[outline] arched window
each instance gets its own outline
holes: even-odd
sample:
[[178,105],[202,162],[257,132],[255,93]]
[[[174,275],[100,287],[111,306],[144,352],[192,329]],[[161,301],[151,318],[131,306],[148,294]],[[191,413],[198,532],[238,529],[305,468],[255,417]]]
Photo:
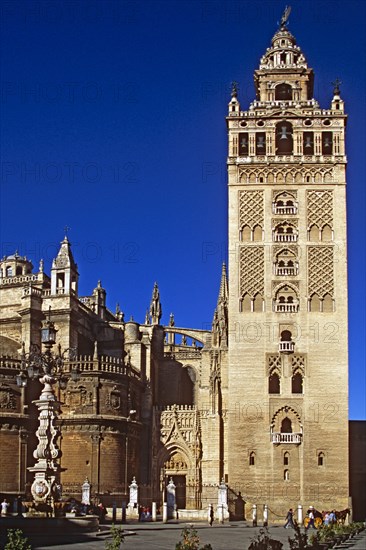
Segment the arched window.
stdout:
[[334,308],[333,305],[333,301],[332,297],[328,294],[325,294],[323,299],[322,310],[324,312],[333,312]]
[[292,393],[295,394],[302,394],[303,392],[303,378],[301,372],[297,372],[293,374],[292,379]]
[[240,236],[240,240],[246,241],[250,241],[251,239],[251,230],[249,226],[248,225],[244,225],[241,229]]
[[324,464],[324,454],[323,452],[319,452],[318,455],[318,466],[323,466]]
[[[291,85],[284,83],[280,83],[282,84],[277,85],[275,89],[275,100],[292,100],[292,89]],[[282,54],[284,55],[284,59],[283,60],[281,56],[281,61],[286,61],[286,54]]]
[[251,299],[249,295],[247,294],[245,294],[242,300],[242,306],[241,310],[244,312],[251,312]]
[[289,154],[293,154],[293,131],[292,124],[286,121],[282,121],[284,122],[279,122],[276,126],[276,152],[278,155]]
[[289,471],[290,470],[286,469],[284,471],[284,481],[289,481],[290,479]]
[[249,464],[250,466],[254,466],[255,464],[255,453],[253,452],[251,452],[249,456]]
[[321,240],[324,241],[332,241],[332,231],[331,227],[327,224],[323,226],[321,234]]
[[22,275],[22,268],[21,266],[17,266],[16,269],[16,274],[17,276]]
[[291,420],[287,417],[286,417],[282,420],[281,425],[281,433],[292,433],[292,424]]
[[290,286],[285,285],[277,290],[274,300],[274,311],[279,312],[289,312],[294,313],[299,310],[299,300],[296,291]]
[[290,453],[286,452],[284,454],[283,464],[286,466],[290,465],[289,464],[289,454]]
[[262,241],[262,228],[260,225],[256,225],[254,228],[253,233],[253,241]]
[[294,252],[288,249],[284,249],[279,251],[276,255],[275,264],[275,274],[280,276],[287,275],[285,276],[297,275],[298,269],[296,259]]
[[269,390],[269,394],[280,394],[280,379],[279,374],[275,372],[270,374],[269,379],[269,387],[268,385]]
[[259,132],[257,133],[256,134],[256,155],[265,155],[266,153],[266,142],[265,144],[266,134],[263,132]]
[[320,310],[320,300],[317,294],[313,294],[310,299],[310,311],[313,312],[319,312]]
[[253,301],[253,311],[256,312],[262,312],[263,310],[263,300],[262,296],[258,293],[257,293],[254,298]]
[[292,335],[291,331],[287,330],[283,330],[281,333],[281,334],[280,338],[282,342],[287,341],[291,341],[292,339]]
[[[303,151],[304,155],[314,155],[314,136],[313,132],[304,132],[303,137]],[[310,182],[310,176],[307,176],[306,179],[307,182]]]
[[273,232],[273,240],[276,242],[297,242],[297,231],[295,226],[285,221],[276,225]]
[[325,155],[332,155],[333,149],[332,136],[332,132],[323,132],[322,135],[322,154]]
[[6,275],[7,277],[11,277],[13,275],[12,271],[12,267],[11,266],[7,266],[6,269]]
[[314,224],[310,227],[309,234],[309,240],[312,241],[319,241],[319,229],[317,225],[315,224]]
[[240,133],[239,136],[239,156],[248,156],[249,152],[248,143],[248,133]]

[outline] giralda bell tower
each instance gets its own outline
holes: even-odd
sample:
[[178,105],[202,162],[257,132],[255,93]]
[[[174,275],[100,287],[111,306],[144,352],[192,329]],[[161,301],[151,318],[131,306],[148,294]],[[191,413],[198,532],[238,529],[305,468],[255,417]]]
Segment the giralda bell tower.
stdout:
[[248,505],[257,504],[259,513],[265,503],[281,518],[287,507],[299,504],[324,509],[335,508],[342,509],[348,507],[348,342],[347,309],[345,113],[337,79],[330,106],[323,110],[313,96],[313,70],[309,68],[304,54],[287,28],[289,11],[288,7],[254,75],[256,98],[246,111],[241,110],[237,87],[233,85],[228,117],[229,267],[229,305],[228,428],[225,463],[228,484],[236,493],[240,490]]

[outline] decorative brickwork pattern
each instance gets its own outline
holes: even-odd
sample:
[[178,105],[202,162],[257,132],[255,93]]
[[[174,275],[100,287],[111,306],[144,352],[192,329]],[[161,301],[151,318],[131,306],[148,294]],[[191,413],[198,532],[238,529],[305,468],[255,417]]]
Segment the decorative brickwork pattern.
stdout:
[[334,256],[333,247],[329,246],[310,246],[308,249],[308,295],[310,296],[315,293],[320,297],[323,298],[325,294],[328,294],[334,298],[334,281],[333,268]]
[[277,355],[268,355],[267,358],[267,370],[268,374],[270,374],[274,372],[281,374],[282,370],[282,362],[280,354],[275,354]]
[[[248,184],[253,183],[296,184],[316,184],[333,183],[334,180],[333,167],[318,167],[292,168],[279,167],[277,165],[274,167],[268,167],[262,168],[258,167],[254,169],[247,167],[240,168],[238,174],[239,182]],[[285,161],[287,159],[283,158],[281,160]],[[313,160],[310,156],[309,161]]]
[[239,226],[241,229],[244,225],[248,226],[252,229],[259,224],[263,228],[263,217],[264,213],[263,200],[263,191],[244,191],[240,192],[239,203]]
[[242,246],[240,250],[239,274],[240,296],[244,296],[246,293],[253,298],[258,292],[264,297],[264,247],[260,246]]
[[327,224],[333,229],[333,195],[332,191],[326,190],[317,191],[315,190],[311,190],[307,192],[307,218],[308,228],[315,224],[320,228]]
[[304,376],[305,374],[306,359],[304,355],[297,354],[293,354],[291,357],[291,363],[292,371],[293,373],[297,372],[301,372]]

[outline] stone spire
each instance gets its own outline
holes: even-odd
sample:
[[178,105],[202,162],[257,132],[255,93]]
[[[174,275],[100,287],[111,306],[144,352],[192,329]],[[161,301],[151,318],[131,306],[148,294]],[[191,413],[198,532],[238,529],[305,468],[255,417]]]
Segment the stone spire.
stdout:
[[162,310],[159,291],[157,283],[155,282],[153,290],[151,303],[150,306],[150,313],[152,324],[153,325],[158,325],[162,316]]
[[222,268],[222,272],[219,292],[217,306],[215,310],[214,315],[212,326],[213,338],[213,343],[219,346],[227,346],[228,324],[228,284],[227,280],[226,267],[225,263],[223,263]]
[[224,300],[227,304],[228,296],[228,284],[227,279],[226,266],[225,261],[222,266],[222,270],[220,286],[219,294],[218,299],[218,305],[220,301],[220,298]]

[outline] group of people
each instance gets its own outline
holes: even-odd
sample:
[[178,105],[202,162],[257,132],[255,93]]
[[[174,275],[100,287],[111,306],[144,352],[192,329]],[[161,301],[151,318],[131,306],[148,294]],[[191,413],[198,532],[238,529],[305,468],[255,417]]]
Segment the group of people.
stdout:
[[152,512],[150,507],[144,507],[140,505],[138,511],[139,516],[139,520],[140,522],[147,521],[151,521],[152,519]]
[[[335,510],[321,514],[315,510],[313,506],[310,506],[307,512],[308,521],[306,525],[306,530],[311,527],[316,529],[315,522],[315,517],[321,517],[322,515],[322,520],[325,525],[329,525],[333,524],[337,522],[336,514]],[[284,528],[295,528],[294,519],[294,512],[292,508],[290,508],[286,515]]]
[[[290,508],[286,515],[284,528],[295,528],[294,517],[294,512],[292,508]],[[310,506],[307,512],[307,515],[309,519],[309,521],[306,526],[306,529],[312,528],[316,529],[314,521],[315,519],[314,509],[313,506]]]

